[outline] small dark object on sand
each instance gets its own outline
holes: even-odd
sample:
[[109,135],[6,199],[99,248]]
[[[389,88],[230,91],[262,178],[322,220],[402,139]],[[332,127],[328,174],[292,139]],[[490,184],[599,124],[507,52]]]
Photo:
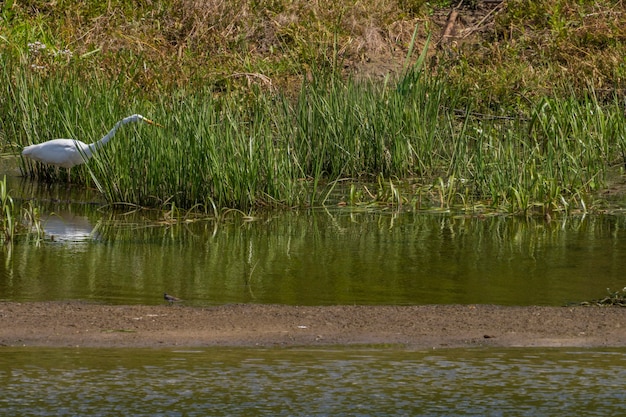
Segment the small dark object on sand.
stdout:
[[170,305],[176,302],[181,302],[182,300],[172,295],[170,295],[166,293],[164,293],[164,299],[170,303]]

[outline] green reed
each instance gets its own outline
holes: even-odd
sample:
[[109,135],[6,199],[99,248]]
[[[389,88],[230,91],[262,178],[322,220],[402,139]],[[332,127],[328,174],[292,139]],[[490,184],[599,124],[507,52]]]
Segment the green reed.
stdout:
[[[402,78],[378,83],[342,79],[320,72],[302,86],[299,96],[290,100],[275,91],[252,87],[245,95],[241,91],[217,96],[207,89],[190,92],[178,90],[151,97],[129,87],[128,83],[80,79],[79,71],[43,77],[5,62],[0,69],[3,85],[0,100],[0,126],[16,154],[23,146],[59,137],[73,137],[90,143],[101,138],[119,118],[139,112],[161,124],[162,128],[141,124],[125,126],[87,165],[72,169],[71,183],[96,185],[109,202],[212,211],[226,206],[245,210],[265,206],[301,206],[322,204],[337,180],[378,183],[361,194],[351,190],[344,200],[364,202],[365,196],[397,206],[453,208],[530,214],[536,211],[585,210],[592,208],[590,196],[604,185],[607,168],[626,162],[623,110],[618,102],[602,103],[593,95],[563,99],[544,98],[536,103],[530,113],[502,119],[471,112],[474,99],[441,77],[427,75],[419,65],[408,70]],[[41,179],[67,181],[66,171],[23,160],[23,174]],[[409,187],[401,184],[411,178]]]
[[0,181],[0,243],[7,246],[14,242],[18,237],[37,242],[43,240],[44,231],[39,216],[39,209],[30,202],[21,208],[17,207],[7,186],[6,175]]
[[173,203],[180,207],[196,206],[211,211],[216,207],[249,208],[256,205],[275,204],[299,205],[301,187],[297,181],[298,177],[290,160],[288,150],[282,140],[274,135],[269,101],[264,97],[242,104],[234,100],[213,100],[209,94],[191,94],[178,101],[163,102],[148,115],[164,127],[144,126],[115,138],[88,167],[108,200],[154,206]]
[[0,241],[6,244],[12,242],[15,234],[14,207],[13,200],[7,188],[6,180],[6,176],[4,176],[2,181],[0,181]]

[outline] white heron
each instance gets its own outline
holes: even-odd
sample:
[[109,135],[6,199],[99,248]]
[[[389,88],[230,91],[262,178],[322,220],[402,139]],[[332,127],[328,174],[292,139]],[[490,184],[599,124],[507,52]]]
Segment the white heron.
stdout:
[[73,139],[56,139],[37,144],[26,146],[22,152],[22,156],[47,164],[58,166],[69,170],[73,167],[85,163],[99,149],[107,143],[115,134],[118,129],[123,125],[133,122],[143,121],[149,124],[160,125],[138,114],[134,114],[123,119],[117,122],[114,126],[103,138],[96,142],[89,144]]

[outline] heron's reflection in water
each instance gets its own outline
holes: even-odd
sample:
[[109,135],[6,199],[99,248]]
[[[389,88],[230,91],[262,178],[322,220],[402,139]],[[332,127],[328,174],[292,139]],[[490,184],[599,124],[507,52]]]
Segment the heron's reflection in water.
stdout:
[[42,215],[41,220],[43,226],[47,237],[54,241],[67,242],[82,242],[94,239],[94,228],[87,217],[75,214],[70,211],[63,210],[45,214]]

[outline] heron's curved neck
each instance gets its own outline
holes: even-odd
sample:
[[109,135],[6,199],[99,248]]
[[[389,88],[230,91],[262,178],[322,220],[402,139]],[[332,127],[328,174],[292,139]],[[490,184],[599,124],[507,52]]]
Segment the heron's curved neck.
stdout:
[[98,141],[90,144],[84,151],[86,156],[90,157],[98,150],[102,147],[115,136],[117,130],[123,125],[130,122],[136,121],[136,118],[131,116],[121,120],[117,122],[109,132],[103,137]]

